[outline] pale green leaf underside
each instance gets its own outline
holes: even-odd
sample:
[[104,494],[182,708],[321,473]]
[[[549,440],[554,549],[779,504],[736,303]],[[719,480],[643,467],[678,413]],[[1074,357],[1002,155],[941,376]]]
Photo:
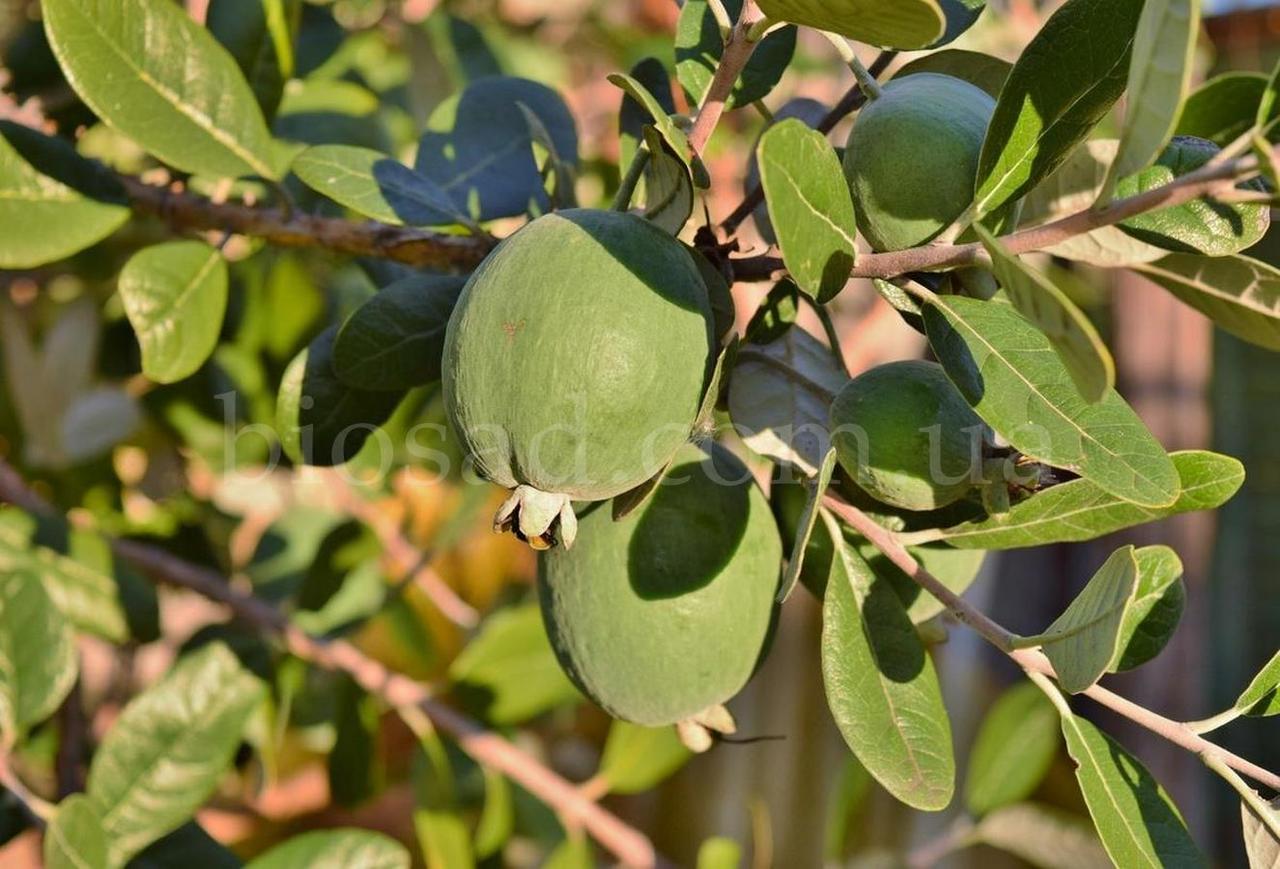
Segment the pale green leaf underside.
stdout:
[[970,813],[979,817],[1028,797],[1037,787],[1050,768],[1060,741],[1057,711],[1039,688],[1025,681],[1004,693],[985,716],[973,745],[965,778],[965,804]]
[[1269,662],[1255,677],[1236,701],[1235,708],[1246,715],[1262,717],[1280,714],[1280,651]]
[[111,862],[118,865],[188,819],[213,790],[240,742],[245,723],[262,698],[262,683],[245,669],[225,646],[217,642],[183,658],[163,680],[130,702],[108,732],[92,761],[86,791],[100,815],[108,837]]
[[819,505],[831,482],[836,463],[837,454],[834,449],[829,449],[823,458],[817,473],[805,482],[805,502],[797,522],[796,532],[783,578],[778,594],[778,599],[781,603],[788,598],[799,580],[803,569],[805,553],[819,518]]
[[977,826],[974,836],[978,841],[1016,856],[1041,869],[1076,869],[1107,866],[1110,862],[1102,845],[1087,820],[1052,806],[1029,802],[1023,802],[1001,808],[984,817]]
[[229,53],[179,6],[165,0],[45,0],[42,7],[50,44],[69,83],[94,112],[164,162],[184,171],[215,176],[255,175],[271,179],[280,177],[279,167],[273,165],[271,137],[252,91]]
[[38,575],[29,568],[10,572],[0,572],[0,742],[19,738],[29,727],[51,716],[73,686],[77,673],[77,657],[71,632],[61,613],[50,599]]
[[1042,650],[1053,664],[1061,688],[1071,693],[1078,693],[1092,686],[1105,672],[1116,657],[1125,611],[1132,601],[1137,587],[1137,560],[1133,546],[1126,546],[1113,553],[1068,608],[1043,634]]
[[963,523],[940,531],[920,534],[920,541],[942,540],[955,547],[969,549],[1012,549],[1055,543],[1091,540],[1103,535],[1177,514],[1217,508],[1231,498],[1244,483],[1244,466],[1237,459],[1206,451],[1186,451],[1170,454],[1180,477],[1182,490],[1176,502],[1168,508],[1144,508],[1107,492],[1088,480],[1077,479],[1048,488],[1015,505],[1003,516]]
[[1272,350],[1280,350],[1280,270],[1258,260],[1240,255],[1212,258],[1186,254],[1172,254],[1154,262],[1134,266],[1135,270],[1159,284],[1185,303],[1196,309],[1227,331],[1247,341]]
[[443,226],[469,223],[468,219],[458,214],[447,192],[430,179],[381,152],[367,148],[343,145],[322,145],[308,148],[295,158],[290,169],[310,188],[366,217],[394,225]]
[[57,812],[44,834],[43,852],[45,869],[98,869],[108,865],[107,841],[97,811],[87,797],[82,794],[72,794],[59,803]]
[[1181,488],[1177,471],[1163,448],[1119,394],[1110,389],[1099,403],[1087,403],[1047,338],[1007,304],[950,296],[932,298],[924,313],[929,340],[949,376],[981,418],[1020,451],[1054,467],[1067,468],[1121,498],[1146,507],[1167,507],[1175,503]]
[[762,136],[758,150],[759,171],[771,218],[788,271],[801,289],[820,303],[826,303],[846,285],[855,260],[855,214],[838,158],[826,138],[797,119],[788,119],[771,127]]
[[1178,121],[1183,101],[1188,91],[1200,21],[1200,0],[1145,0],[1134,41],[1127,90],[1127,109],[1121,132],[1118,156],[1111,166],[1104,190],[1111,190],[1117,180],[1146,168],[1157,158],[1171,137]]
[[1189,869],[1206,865],[1170,797],[1146,769],[1117,743],[1086,719],[1075,716],[1063,716],[1062,727],[1069,753],[1077,765],[1077,779],[1102,842],[1114,864],[1129,869]]
[[221,329],[228,296],[228,271],[220,251],[202,241],[175,241],[152,246],[135,254],[121,272],[118,285],[126,314],[137,335],[141,348],[144,375],[160,383],[172,383],[194,374],[214,351]]
[[1007,252],[994,234],[980,225],[975,225],[975,230],[991,257],[995,274],[1015,308],[1047,336],[1082,395],[1089,402],[1100,402],[1115,385],[1115,366],[1110,353],[1094,326],[1077,306],[1050,280]]
[[955,773],[950,726],[934,666],[894,590],[885,582],[877,582],[871,570],[844,540],[836,520],[823,510],[823,530],[836,544],[825,596],[822,638],[822,665],[828,705],[847,744],[867,770],[897,799],[915,808],[934,812],[946,807],[953,795]]

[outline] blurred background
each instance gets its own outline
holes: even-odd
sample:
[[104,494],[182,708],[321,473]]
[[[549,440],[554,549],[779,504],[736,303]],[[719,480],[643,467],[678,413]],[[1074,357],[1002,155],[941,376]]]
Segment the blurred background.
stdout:
[[[732,708],[744,737],[768,737],[689,758],[669,740],[631,741],[571,688],[556,668],[529,594],[535,562],[526,548],[487,529],[501,494],[412,463],[385,474],[379,459],[361,454],[346,474],[315,469],[262,471],[271,443],[258,427],[274,417],[274,387],[285,364],[318,330],[387,282],[376,266],[231,240],[234,296],[222,347],[198,376],[177,386],[155,387],[139,379],[136,347],[112,280],[127,254],[165,233],[143,222],[63,265],[29,273],[0,273],[0,450],[53,498],[115,533],[154,537],[270,599],[290,602],[309,630],[343,632],[386,663],[439,685],[451,698],[597,794],[681,865],[692,865],[700,843],[714,835],[734,839],[749,866],[873,865],[887,851],[913,854],[922,865],[955,816],[914,813],[886,798],[851,758],[827,713],[818,663],[819,605],[802,591],[786,605],[771,656]],[[1217,515],[1185,515],[1112,540],[990,555],[970,596],[1014,631],[1037,632],[1061,611],[1115,545],[1169,543],[1187,564],[1188,608],[1175,639],[1156,661],[1109,684],[1170,718],[1200,719],[1226,706],[1276,649],[1280,628],[1280,374],[1273,356],[1212,329],[1207,320],[1141,279],[1077,267],[1070,287],[1114,347],[1121,389],[1169,449],[1210,448],[1239,457],[1250,473],[1243,491]],[[215,865],[210,838],[247,857],[290,833],[318,826],[366,825],[428,847],[462,830],[488,865],[536,865],[563,851],[566,832],[554,814],[438,742],[427,747],[350,682],[309,671],[191,596],[165,591],[156,613],[160,628],[122,645],[84,639],[82,683],[54,726],[98,738],[136,687],[153,681],[180,648],[221,637],[275,685],[275,714],[178,850],[141,865]],[[564,94],[577,120],[583,158],[577,192],[583,204],[604,203],[618,182],[620,93],[605,78],[652,54],[669,63],[679,6],[672,0],[341,0],[306,5],[295,70],[276,122],[277,133],[304,141],[361,144],[407,155],[436,110],[472,78],[501,72],[546,82]],[[95,122],[61,80],[38,25],[39,2],[0,0],[0,114],[82,135],[79,148],[125,171],[156,175],[135,147]],[[1223,866],[1242,866],[1237,799],[1190,755],[1083,702],[1171,791],[1199,843]],[[1258,0],[1207,0],[1198,79],[1229,70],[1269,71],[1280,52],[1280,6]],[[936,653],[959,749],[969,745],[982,714],[1018,674],[970,633],[955,627]],[[924,353],[924,343],[868,285],[853,284],[832,305],[850,371]],[[742,200],[746,158],[764,121],[746,108],[727,117],[707,156],[714,183],[704,207],[719,221]],[[1057,3],[991,0],[981,22],[953,45],[1013,60]],[[848,90],[852,78],[822,39],[802,32],[796,58],[768,105],[806,96],[830,105]],[[103,382],[123,384],[137,416],[85,429],[68,422],[77,400]],[[1266,766],[1280,766],[1276,724],[1243,719],[1220,732],[1224,745]],[[52,737],[22,762],[51,794],[75,784],[77,758],[62,757]],[[0,804],[0,866],[36,865],[38,851],[9,804]],[[1061,752],[1035,799],[1080,815],[1083,810],[1068,760]],[[387,425],[392,433],[444,419],[437,394],[424,388]],[[1010,855],[978,846],[946,858],[941,866],[1022,866]],[[736,287],[740,326],[750,318],[767,285]],[[1252,253],[1280,265],[1280,232]],[[456,448],[439,428],[430,447],[457,461]],[[763,247],[750,220],[739,237],[744,251]]]

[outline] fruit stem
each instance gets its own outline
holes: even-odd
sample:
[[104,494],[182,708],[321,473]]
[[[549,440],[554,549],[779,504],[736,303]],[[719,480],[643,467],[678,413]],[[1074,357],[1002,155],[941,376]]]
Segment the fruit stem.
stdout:
[[612,206],[613,211],[624,212],[628,211],[637,186],[650,160],[650,153],[646,146],[642,145],[637,151],[632,160],[616,194]]
[[851,44],[843,37],[835,33],[827,31],[821,31],[822,35],[827,38],[836,49],[842,59],[854,74],[862,91],[871,102],[881,97],[882,90],[876,78],[861,62]]

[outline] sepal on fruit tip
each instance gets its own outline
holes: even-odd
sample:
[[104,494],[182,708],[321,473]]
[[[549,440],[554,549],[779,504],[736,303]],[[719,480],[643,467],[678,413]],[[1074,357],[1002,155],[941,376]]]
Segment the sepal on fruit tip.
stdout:
[[569,496],[561,493],[547,493],[533,487],[523,485],[516,488],[499,509],[494,519],[494,530],[500,533],[509,531],[536,550],[544,551],[560,543],[567,549],[572,547],[577,531],[577,520]]

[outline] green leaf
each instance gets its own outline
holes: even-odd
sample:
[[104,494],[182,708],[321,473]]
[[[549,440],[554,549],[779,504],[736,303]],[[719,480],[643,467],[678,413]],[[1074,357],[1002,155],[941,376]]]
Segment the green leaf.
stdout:
[[1017,61],[999,97],[980,158],[977,184],[976,217],[983,217],[1023,195],[1056,169],[1106,114],[1124,91],[1134,37],[1144,0],[1070,0],[1053,14]]
[[590,842],[584,833],[577,831],[569,834],[548,856],[540,869],[593,869],[596,865]]
[[833,32],[857,41],[884,48],[909,49],[927,48],[945,37],[947,21],[937,0],[894,0],[888,3],[881,0],[763,0],[758,6],[771,18]]
[[953,794],[955,773],[950,727],[934,666],[894,590],[887,583],[878,581],[864,561],[846,544],[834,519],[823,511],[826,532],[836,544],[825,595],[822,638],[822,667],[828,704],[842,736],[862,764],[895,798],[919,810],[936,811],[946,808]]
[[112,176],[80,156],[68,142],[45,136],[10,121],[0,121],[0,269],[32,268],[66,258],[106,238],[128,220],[130,212],[122,190]]
[[427,869],[470,869],[476,865],[467,826],[459,814],[437,809],[419,809],[413,812],[414,824]]
[[108,865],[108,852],[106,836],[98,813],[89,799],[82,794],[72,794],[60,803],[56,814],[45,831],[43,849],[45,869],[94,869]]
[[353,313],[337,332],[333,349],[333,371],[347,386],[367,390],[404,390],[440,380],[445,331],[454,306],[466,281],[466,277],[420,274],[409,276],[382,289]]
[[675,236],[680,234],[693,212],[695,197],[693,181],[688,164],[676,154],[655,127],[648,125],[644,129],[644,137],[649,154],[644,171],[644,217]]
[[631,102],[648,112],[655,128],[669,147],[672,155],[680,158],[689,168],[695,185],[703,189],[710,186],[709,174],[698,156],[693,154],[687,136],[675,123],[667,109],[668,103],[655,97],[643,83],[629,75],[615,73],[608,76],[610,82],[624,91]]
[[1007,852],[1041,869],[1075,869],[1106,866],[1111,862],[1091,826],[1084,819],[1051,806],[1034,803],[1019,803],[999,809],[984,817],[974,830],[973,837],[976,841]]
[[667,118],[676,113],[671,79],[666,67],[661,61],[653,57],[645,57],[629,70],[628,78],[638,87],[634,88],[639,97],[632,95],[625,87],[619,118],[619,130],[621,142],[619,165],[624,168],[630,165],[644,137],[644,127],[653,123],[655,115]]
[[255,175],[274,180],[281,176],[272,153],[272,140],[253,93],[230,54],[181,7],[165,0],[47,0],[42,7],[48,41],[71,87],[98,116],[164,162],[186,172],[217,176]]
[[189,821],[151,844],[129,862],[127,869],[172,869],[189,866],[201,869],[241,869],[243,863],[234,853],[211,836],[197,822]]
[[930,343],[949,376],[981,418],[1022,453],[1055,467],[1068,469],[1109,492],[1141,506],[1162,508],[1175,504],[1180,491],[1178,472],[1164,450],[1121,396],[1111,389],[1100,402],[1089,404],[1080,395],[1070,375],[1044,335],[1006,304],[950,296],[932,298],[924,313]]
[[989,710],[982,722],[971,751],[964,792],[966,809],[972,814],[980,817],[1026,798],[1034,792],[1050,769],[1059,745],[1058,719],[1056,709],[1039,688],[1030,682],[1024,682],[1005,692]]
[[120,274],[118,286],[125,312],[141,344],[143,372],[149,379],[161,383],[173,383],[194,374],[214,351],[221,331],[228,296],[228,271],[220,250],[200,241],[174,241],[145,248],[132,256]]
[[[873,570],[879,579],[887,582],[894,588],[913,623],[920,624],[946,611],[945,605],[923,589],[886,556],[864,539],[846,531],[846,539],[851,539],[861,556]],[[963,594],[977,578],[986,554],[980,550],[961,550],[943,546],[913,546],[908,550],[921,566],[956,594]]]
[[787,268],[800,288],[821,304],[831,300],[847,283],[855,261],[855,215],[839,160],[826,137],[795,118],[773,125],[762,137],[758,149],[759,171],[771,218]]
[[1263,91],[1256,109],[1254,126],[1265,131],[1280,114],[1280,63],[1277,63],[1272,72]]
[[1044,276],[1007,252],[995,235],[981,225],[975,225],[974,229],[991,257],[995,275],[1015,308],[1047,337],[1063,363],[1080,393],[1088,402],[1095,403],[1102,400],[1115,386],[1115,366],[1110,353],[1094,326],[1065,293]]
[[1270,810],[1273,816],[1270,825],[1262,820],[1248,803],[1241,801],[1242,830],[1250,869],[1273,869],[1280,864],[1280,839],[1273,830],[1280,824],[1280,798],[1270,802]]
[[1210,258],[1186,254],[1173,254],[1155,262],[1133,267],[1138,271],[1172,293],[1183,302],[1198,310],[1225,330],[1251,343],[1273,350],[1280,350],[1280,271],[1262,261],[1242,256]]
[[0,744],[12,745],[29,727],[51,716],[74,685],[77,674],[77,655],[72,634],[62,615],[50,599],[38,575],[29,569],[0,572]]
[[323,467],[343,464],[356,456],[375,430],[389,418],[403,397],[403,392],[373,391],[350,388],[337,378],[333,368],[336,328],[329,327],[289,364],[281,380],[277,410],[277,423],[284,450],[293,461]]
[[1088,720],[1064,713],[1062,727],[1069,753],[1077,765],[1076,775],[1090,814],[1110,858],[1116,866],[1201,867],[1207,864],[1188,833],[1184,822],[1169,796],[1142,764]]
[[578,165],[578,138],[574,120],[559,94],[550,88],[530,80],[501,76],[487,76],[473,81],[456,101],[442,105],[432,116],[421,139],[414,168],[449,194],[456,210],[480,221],[523,214],[531,210],[545,212],[550,204],[533,151],[534,136],[519,105],[534,113],[555,145],[555,152],[567,167]]
[[1152,509],[1141,507],[1106,491],[1088,480],[1076,479],[1043,490],[1014,505],[1006,515],[959,524],[936,532],[925,532],[919,535],[920,541],[942,540],[953,546],[968,549],[1012,549],[1056,543],[1086,541],[1126,528],[1179,514],[1218,508],[1239,490],[1245,476],[1243,464],[1233,458],[1206,451],[1186,451],[1170,454],[1181,480],[1181,492],[1174,504],[1166,508]]
[[1118,155],[1110,168],[1104,190],[1110,190],[1116,181],[1147,168],[1163,150],[1173,134],[1183,101],[1189,88],[1196,42],[1200,28],[1200,0],[1145,0],[1133,42],[1127,89],[1127,110],[1121,131]]
[[1280,715],[1280,652],[1279,651],[1255,677],[1235,702],[1234,708],[1245,715],[1253,717],[1264,717]]
[[499,725],[520,723],[553,708],[577,702],[580,696],[559,666],[543,626],[540,609],[537,604],[526,604],[501,610],[486,618],[480,631],[450,666],[449,674],[462,698],[481,712],[486,720]]
[[829,448],[824,456],[816,474],[805,481],[805,501],[799,517],[785,572],[777,596],[778,602],[786,602],[802,574],[806,550],[819,518],[819,509],[822,498],[830,485],[836,464],[837,453],[834,448]]
[[85,791],[100,814],[108,840],[111,865],[120,865],[147,845],[185,822],[211,793],[233,757],[248,719],[263,698],[263,684],[241,666],[226,646],[216,642],[180,660],[164,679],[131,701],[111,727],[94,756]]
[[1140,666],[1153,658],[1163,649],[1176,629],[1185,605],[1186,592],[1182,578],[1183,566],[1176,552],[1166,546],[1147,546],[1136,550],[1138,578],[1134,599],[1126,611],[1121,629],[1117,655],[1109,668],[1112,672],[1129,670]]
[[[819,101],[808,98],[796,98],[788,101],[775,111],[755,141],[750,151],[746,175],[743,180],[743,195],[748,195],[760,188],[761,184],[758,155],[760,142],[763,137],[772,127],[789,119],[797,119],[810,128],[816,128],[828,113],[828,107]],[[770,218],[767,202],[761,201],[754,210],[752,215],[758,232],[765,241],[772,245],[777,244],[777,236]]]
[[301,0],[210,0],[206,16],[206,26],[216,39],[227,48],[248,82],[265,116],[273,117],[280,103],[286,82],[293,77],[295,67],[294,40],[300,24]]
[[[688,0],[683,5],[677,24],[675,39],[676,74],[692,105],[702,103],[722,56],[724,45],[718,24],[707,0]],[[786,27],[772,33],[759,43],[735,84],[727,103],[729,109],[748,105],[767,96],[778,83],[795,53],[797,36],[795,27]],[[733,20],[737,20],[743,0],[724,0],[724,6]]]
[[611,725],[604,749],[598,776],[608,783],[610,793],[631,794],[648,790],[667,778],[684,764],[693,755],[684,745],[673,727],[649,728],[616,719]]
[[345,145],[320,145],[307,148],[293,162],[291,170],[311,189],[364,216],[389,224],[425,227],[468,224],[469,219],[459,214],[449,194],[433,180],[376,150]]
[[1038,639],[1045,654],[1053,664],[1060,686],[1069,693],[1079,693],[1091,687],[1104,674],[1121,651],[1121,630],[1128,607],[1132,604],[1137,590],[1138,564],[1133,546],[1127,546],[1115,551],[1095,574],[1084,589]]
[[408,851],[398,842],[385,835],[368,830],[352,828],[340,828],[308,832],[293,837],[263,854],[248,864],[247,869],[297,869],[302,866],[311,869],[346,869],[357,866],[361,869],[408,869],[411,863]]
[[[1174,207],[1156,210],[1129,218],[1118,225],[1120,231],[1149,245],[1170,251],[1220,257],[1237,253],[1256,244],[1265,234],[1270,225],[1270,208],[1264,203],[1227,204],[1203,197]],[[1200,169],[1219,154],[1220,148],[1209,141],[1178,136],[1168,145],[1155,165],[1121,181],[1116,190],[1117,197],[1128,197],[1166,186],[1178,177]],[[1264,192],[1267,188],[1260,178],[1238,185],[1238,190]]]
[[326,761],[330,796],[335,805],[353,808],[375,795],[377,789],[376,760],[379,717],[377,702],[349,677],[344,675],[339,677],[333,693],[334,712],[332,718],[335,735],[334,742]]
[[1177,135],[1193,136],[1211,141],[1221,147],[1227,146],[1253,126],[1258,106],[1267,87],[1267,75],[1249,72],[1228,72],[1209,80],[1192,93],[1185,102],[1175,131]]
[[506,777],[486,766],[483,770],[484,788],[484,802],[476,828],[474,843],[475,853],[481,859],[497,854],[512,836],[515,828],[515,815],[512,788]]
[[895,73],[894,78],[920,73],[929,72],[947,75],[966,81],[985,91],[997,99],[1013,67],[1009,62],[983,53],[961,49],[947,49],[926,54],[907,63]]
[[696,869],[737,869],[741,866],[742,854],[741,846],[734,840],[724,837],[713,837],[704,841],[699,847],[696,864]]

